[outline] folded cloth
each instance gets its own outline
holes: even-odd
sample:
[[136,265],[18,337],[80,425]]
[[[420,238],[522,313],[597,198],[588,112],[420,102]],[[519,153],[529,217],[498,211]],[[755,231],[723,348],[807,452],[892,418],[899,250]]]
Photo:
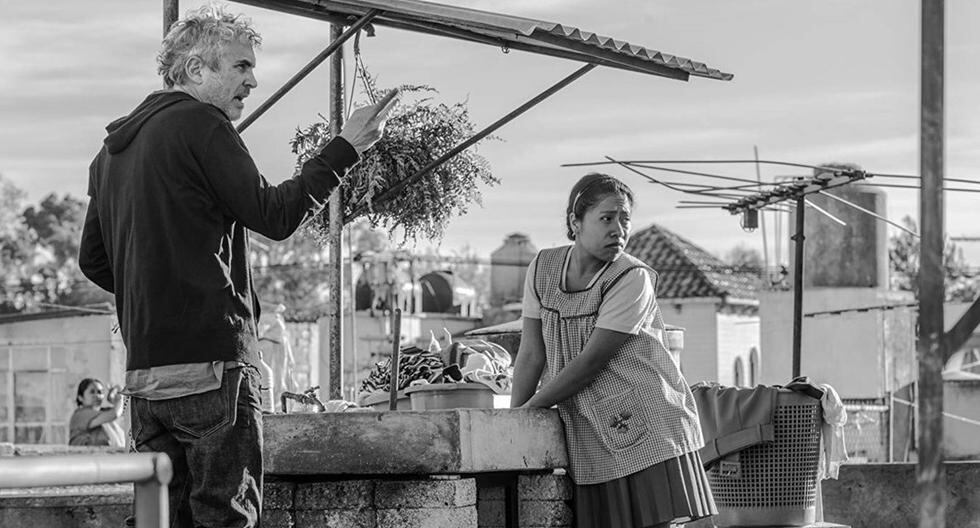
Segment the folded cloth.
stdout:
[[826,383],[819,386],[823,391],[821,402],[823,413],[823,424],[821,432],[822,441],[817,475],[818,479],[832,478],[837,480],[840,465],[848,460],[844,438],[843,428],[847,421],[847,414],[842,401],[835,389]]
[[697,407],[705,444],[699,453],[706,468],[726,456],[751,446],[775,441],[775,426],[774,419],[779,389],[760,385],[754,388],[727,387],[715,384],[710,385],[698,384],[691,388]]
[[823,391],[820,386],[816,385],[810,381],[809,377],[805,376],[798,376],[785,385],[785,388],[797,392],[803,393],[815,399],[820,400],[824,395]]

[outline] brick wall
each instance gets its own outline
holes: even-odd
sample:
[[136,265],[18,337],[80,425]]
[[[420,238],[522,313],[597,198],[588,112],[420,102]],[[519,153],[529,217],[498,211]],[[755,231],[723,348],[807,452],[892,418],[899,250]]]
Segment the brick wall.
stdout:
[[[521,528],[571,528],[574,524],[572,483],[562,470],[558,472],[523,475],[517,476],[517,495],[519,502],[519,520]],[[505,485],[496,480],[477,477],[477,498],[478,528],[505,528],[507,514],[505,498],[506,494]]]
[[320,528],[324,527],[395,528],[439,528],[448,527],[477,528],[476,486],[473,478],[446,477],[441,478],[398,480],[363,479],[304,482],[271,479],[266,482],[262,523],[263,528]]

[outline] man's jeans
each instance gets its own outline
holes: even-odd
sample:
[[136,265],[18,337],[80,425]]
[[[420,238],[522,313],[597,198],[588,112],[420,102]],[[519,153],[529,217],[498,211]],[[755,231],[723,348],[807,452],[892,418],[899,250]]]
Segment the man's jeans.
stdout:
[[209,392],[167,400],[151,400],[133,398],[131,410],[132,433],[138,452],[165,452],[172,460],[173,474],[169,489],[171,527],[187,528],[206,527],[227,527],[244,528],[257,526],[261,511],[261,494],[263,482],[262,455],[262,421],[259,391],[259,374],[252,366],[225,370],[221,388]]

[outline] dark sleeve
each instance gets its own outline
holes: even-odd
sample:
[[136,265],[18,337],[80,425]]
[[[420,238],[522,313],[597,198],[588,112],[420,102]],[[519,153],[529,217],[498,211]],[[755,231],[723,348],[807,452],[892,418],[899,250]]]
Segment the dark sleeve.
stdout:
[[336,137],[315,157],[304,164],[299,175],[275,186],[270,185],[258,170],[239,136],[230,123],[225,122],[214,129],[202,158],[205,178],[225,212],[251,230],[275,240],[283,240],[289,236],[322,205],[350,167],[358,161],[357,153],[347,141]]
[[105,245],[102,231],[94,196],[89,202],[81,236],[78,260],[79,266],[84,275],[94,283],[110,293],[114,293],[114,278]]

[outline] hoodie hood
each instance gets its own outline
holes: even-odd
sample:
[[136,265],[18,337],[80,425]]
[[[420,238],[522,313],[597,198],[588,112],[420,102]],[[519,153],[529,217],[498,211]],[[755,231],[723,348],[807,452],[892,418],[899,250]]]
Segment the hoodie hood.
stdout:
[[110,154],[116,154],[126,149],[136,136],[146,122],[159,112],[177,103],[188,100],[197,101],[191,95],[178,91],[159,91],[151,94],[127,116],[118,119],[110,123],[106,128],[108,134],[104,141],[105,146]]

